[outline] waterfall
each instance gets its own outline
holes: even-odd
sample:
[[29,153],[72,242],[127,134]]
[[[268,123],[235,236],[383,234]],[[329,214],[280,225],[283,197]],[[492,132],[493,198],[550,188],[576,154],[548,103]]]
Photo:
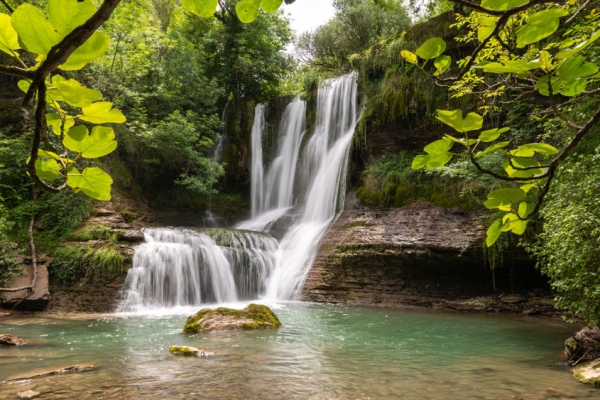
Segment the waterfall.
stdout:
[[[296,299],[300,293],[323,236],[337,215],[343,208],[349,151],[358,117],[356,73],[326,81],[318,90],[315,127],[310,137],[306,136],[306,104],[297,96],[284,110],[274,142],[265,149],[265,105],[257,105],[251,135],[252,160],[251,179],[252,218],[237,225],[236,229],[207,229],[198,231],[186,229],[148,229],[144,231],[146,242],[137,248],[125,284],[124,299],[119,307],[119,311],[136,311],[144,308],[195,305],[262,298],[281,300]],[[284,215],[288,224],[282,228],[279,242],[267,233]]]
[[145,243],[136,248],[132,267],[128,273],[125,286],[125,298],[119,306],[119,311],[135,311],[145,308],[196,305],[207,303],[221,303],[252,299],[264,294],[266,289],[265,282],[274,269],[274,253],[278,244],[275,239],[265,234],[225,229],[209,229],[199,232],[187,229],[159,229],[144,229]]

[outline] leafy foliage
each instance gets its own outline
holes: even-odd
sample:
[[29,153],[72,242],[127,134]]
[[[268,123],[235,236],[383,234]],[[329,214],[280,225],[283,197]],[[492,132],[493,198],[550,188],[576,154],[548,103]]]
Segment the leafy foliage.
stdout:
[[125,273],[124,260],[122,255],[116,248],[109,246],[98,248],[83,246],[74,246],[68,245],[57,249],[54,255],[54,259],[49,268],[49,272],[52,279],[61,284],[78,284],[82,285],[90,281],[103,280],[111,280]]

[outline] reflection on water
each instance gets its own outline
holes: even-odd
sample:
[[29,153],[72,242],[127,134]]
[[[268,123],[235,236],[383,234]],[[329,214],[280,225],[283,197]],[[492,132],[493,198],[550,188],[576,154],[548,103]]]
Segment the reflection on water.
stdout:
[[[1,326],[1,332],[14,334],[31,341],[32,345],[19,348],[1,348],[0,356],[0,398],[16,398],[16,393],[27,390],[39,391],[41,399],[96,399],[101,398],[154,399],[462,399],[497,399],[512,395],[534,400],[554,398],[600,399],[600,390],[586,387],[577,383],[566,368],[554,365],[560,360],[564,340],[573,329],[559,322],[532,318],[511,318],[488,315],[468,315],[327,306],[302,303],[272,305],[285,326],[276,331],[217,333],[189,336],[180,333],[187,315],[195,310],[183,310],[177,315],[134,316],[86,319],[15,319]],[[40,369],[90,362],[99,362],[100,369],[84,373],[41,378],[28,381],[6,382],[7,378]],[[189,345],[216,352],[211,358],[184,358],[172,356],[168,351],[169,345]]]

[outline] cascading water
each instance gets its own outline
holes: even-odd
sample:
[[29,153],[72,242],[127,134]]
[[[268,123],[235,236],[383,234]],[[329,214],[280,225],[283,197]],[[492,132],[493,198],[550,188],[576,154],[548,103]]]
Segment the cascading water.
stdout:
[[[145,231],[146,242],[135,251],[133,268],[128,272],[126,298],[120,305],[120,311],[134,311],[149,307],[166,307],[231,302],[262,297],[269,299],[286,300],[297,298],[306,278],[322,237],[343,205],[349,150],[358,117],[356,75],[352,74],[324,82],[318,93],[315,130],[300,152],[305,134],[306,104],[297,96],[285,109],[279,128],[273,156],[265,167],[265,155],[263,151],[265,124],[265,105],[257,105],[251,138],[252,142],[252,219],[238,224],[238,230],[215,229],[199,232],[181,229],[151,229]],[[279,243],[270,235],[253,231],[264,231],[287,212],[293,205],[297,211]]]
[[200,232],[184,229],[148,229],[144,231],[146,241],[135,250],[132,268],[129,270],[126,282],[125,300],[119,305],[119,311],[136,311],[149,308],[195,305],[206,303],[221,303],[252,299],[264,294],[266,280],[274,268],[274,260],[272,256],[277,246],[277,241],[273,237],[255,232],[237,231],[222,229],[210,229]]

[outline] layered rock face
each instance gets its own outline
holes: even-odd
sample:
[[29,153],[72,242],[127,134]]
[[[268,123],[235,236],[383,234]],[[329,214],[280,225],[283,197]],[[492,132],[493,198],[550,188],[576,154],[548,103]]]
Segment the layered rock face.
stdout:
[[[441,306],[458,309],[472,309],[475,303],[477,310],[494,309],[496,303],[502,307],[524,311],[535,297],[537,302],[546,289],[545,281],[534,268],[534,264],[523,251],[514,251],[503,255],[503,267],[492,272],[485,262],[482,246],[482,241],[485,234],[484,226],[477,214],[438,208],[425,202],[401,208],[385,210],[362,209],[354,206],[342,213],[330,230],[322,243],[305,285],[303,299],[312,301],[353,304],[378,304],[388,306],[414,305],[421,306]],[[501,293],[525,293],[516,300],[506,295],[506,302],[502,301]],[[547,308],[553,308],[551,304],[542,304]],[[479,297],[492,295],[487,300]]]

